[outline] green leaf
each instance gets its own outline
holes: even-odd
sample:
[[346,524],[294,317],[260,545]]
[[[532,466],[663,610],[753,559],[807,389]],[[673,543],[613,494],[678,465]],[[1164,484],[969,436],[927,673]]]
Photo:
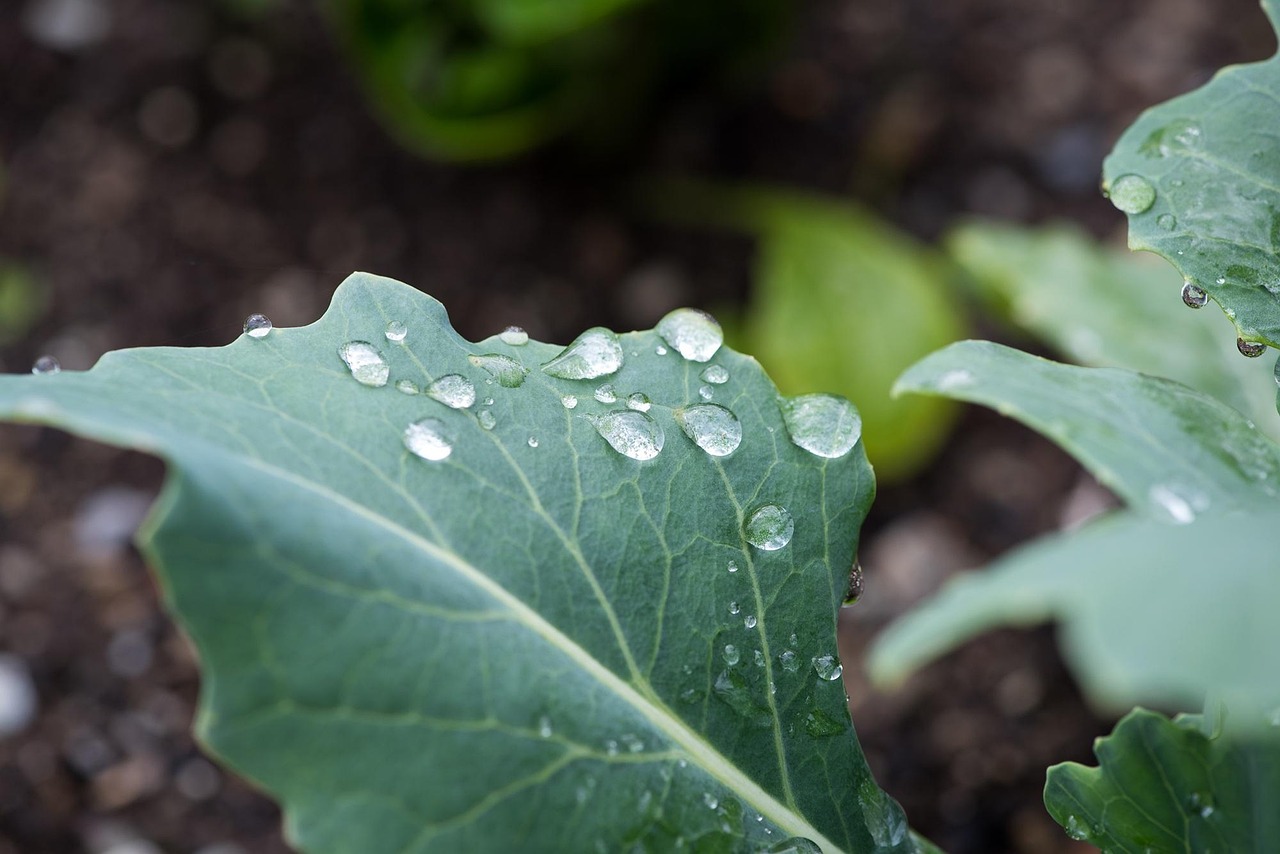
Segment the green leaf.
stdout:
[[1124,512],[1069,534],[1050,537],[1019,550],[984,571],[958,577],[922,607],[895,623],[879,638],[868,665],[875,680],[892,683],[937,656],[984,631],[1003,625],[1027,626],[1057,619],[1064,653],[1089,697],[1107,707],[1124,708],[1143,701],[1199,709],[1208,691],[1223,699],[1241,731],[1267,729],[1267,715],[1280,706],[1280,624],[1274,610],[1280,599],[1280,575],[1272,571],[1280,512],[1268,507],[1260,512],[1205,516],[1192,525],[1177,527]]
[[[594,379],[558,379],[541,370],[561,349],[542,343],[467,342],[453,331],[440,303],[390,280],[357,273],[342,285],[321,321],[212,349],[159,348],[109,353],[91,372],[0,378],[0,416],[48,424],[159,455],[169,462],[169,481],[141,539],[171,606],[194,640],[206,671],[198,734],[214,752],[283,801],[290,838],[310,851],[647,850],[755,851],[784,837],[808,837],[827,851],[916,851],[899,808],[874,785],[852,730],[840,681],[810,661],[836,652],[835,618],[874,484],[860,444],[836,460],[810,454],[789,440],[774,388],[755,361],[722,347],[707,364],[685,361],[652,332],[589,335],[575,372],[605,366]],[[708,363],[727,370],[713,402],[737,415],[742,443],[726,457],[706,453],[685,431]],[[773,551],[747,545],[743,525],[767,504],[790,513],[792,538]],[[509,388],[469,358],[495,356],[522,363],[528,376]],[[644,462],[617,451],[647,441],[662,448]],[[810,734],[804,721],[819,713],[840,726]],[[648,395],[648,412],[622,406],[632,391]],[[607,381],[619,402],[602,404],[595,395]],[[620,353],[625,364],[610,374],[605,363]]]
[[853,206],[795,193],[761,190],[748,190],[724,197],[736,215],[761,235],[761,245],[751,300],[743,326],[745,346],[759,358],[785,393],[833,391],[859,402],[867,451],[881,479],[901,478],[927,463],[950,431],[955,409],[939,401],[917,398],[894,400],[888,395],[896,377],[907,366],[929,352],[965,335],[963,313],[948,289],[947,268],[935,252]]
[[[1280,346],[1280,149],[1276,148],[1273,131],[1280,123],[1280,59],[1279,55],[1263,62],[1226,68],[1199,89],[1147,110],[1123,135],[1104,164],[1104,190],[1129,218],[1131,248],[1152,250],[1170,260],[1188,280],[1201,288],[1224,309],[1242,339]],[[1262,4],[1273,24],[1280,18],[1280,0],[1263,0]]]
[[947,249],[968,275],[987,304],[1004,310],[1012,322],[1035,334],[1072,362],[1085,365],[1126,368],[1175,380],[1218,399],[1245,413],[1268,436],[1280,439],[1280,417],[1276,411],[1272,366],[1265,360],[1243,359],[1215,313],[1189,310],[1179,296],[1183,280],[1171,266],[1153,256],[1102,247],[1073,225],[1061,224],[1034,229],[992,222],[973,221],[957,228],[947,238]]
[[1175,720],[1138,708],[1122,718],[1111,735],[1096,741],[1097,769],[1067,762],[1050,768],[1044,798],[1050,813],[1075,838],[1085,840],[1109,852],[1211,851],[1265,854],[1274,851],[1280,838],[1280,747],[1275,734],[1265,739],[1244,743],[1202,732],[1200,716],[1180,716]]
[[1280,446],[1263,436],[1239,413],[1216,400],[1172,381],[1121,370],[1063,365],[989,342],[967,341],[952,345],[920,361],[900,378],[894,393],[909,391],[939,395],[984,404],[1041,432],[1071,454],[1131,507],[1164,520],[1187,524],[1206,511],[1249,506],[1280,494]]

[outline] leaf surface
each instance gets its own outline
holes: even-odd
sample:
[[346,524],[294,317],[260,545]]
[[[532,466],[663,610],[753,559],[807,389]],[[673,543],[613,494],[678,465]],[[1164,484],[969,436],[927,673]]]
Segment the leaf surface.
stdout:
[[1140,854],[1151,851],[1214,851],[1262,854],[1273,851],[1280,834],[1280,744],[1274,736],[1250,742],[1229,740],[1201,731],[1201,716],[1181,716],[1173,721],[1145,709],[1135,709],[1121,720],[1111,735],[1096,741],[1097,769],[1067,762],[1050,768],[1044,798],[1051,815],[1074,837],[1119,854]]
[[[48,424],[159,455],[169,462],[169,479],[141,540],[172,607],[198,647],[206,678],[197,730],[208,747],[283,801],[290,838],[309,851],[654,850],[753,851],[787,837],[811,838],[826,851],[915,851],[898,806],[874,785],[849,722],[841,681],[820,676],[810,660],[835,653],[835,617],[874,484],[860,444],[834,460],[810,454],[790,441],[772,384],[753,360],[721,347],[711,360],[729,374],[713,398],[739,419],[742,443],[728,456],[711,456],[685,433],[676,414],[706,402],[699,393],[706,364],[685,361],[652,332],[631,333],[584,353],[583,365],[622,353],[622,369],[593,379],[563,380],[541,370],[562,348],[540,343],[468,342],[454,333],[439,303],[397,282],[357,273],[345,282],[318,323],[210,349],[153,348],[107,354],[91,372],[0,378],[0,416]],[[646,462],[628,457],[592,425],[608,413],[630,413],[662,450]],[[790,541],[773,551],[753,547],[743,525],[764,504],[784,508],[794,524]],[[440,399],[397,391],[403,380],[432,390]],[[648,396],[647,412],[623,406],[632,391]],[[404,323],[401,342],[383,335],[389,323]]]
[[[1129,215],[1130,247],[1155,251],[1172,262],[1187,280],[1198,286],[1222,307],[1243,339],[1280,346],[1280,148],[1275,145],[1274,129],[1280,125],[1280,59],[1280,55],[1262,62],[1223,69],[1205,86],[1145,111],[1123,135],[1104,164],[1104,188],[1116,206]],[[1280,17],[1280,0],[1263,0],[1262,6],[1274,25]]]

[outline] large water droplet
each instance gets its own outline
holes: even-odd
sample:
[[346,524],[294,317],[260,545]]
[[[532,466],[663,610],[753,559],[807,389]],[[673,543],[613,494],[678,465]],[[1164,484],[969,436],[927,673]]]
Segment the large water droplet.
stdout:
[[718,322],[708,314],[691,308],[681,308],[668,313],[655,327],[655,331],[686,360],[697,362],[708,362],[723,344],[723,332]]
[[1243,355],[1249,358],[1256,358],[1262,356],[1267,349],[1266,343],[1247,341],[1242,338],[1237,338],[1237,349]]
[[723,654],[725,662],[730,666],[734,666],[738,664],[740,660],[740,652],[736,646],[732,644],[726,644],[723,649]]
[[1143,213],[1152,207],[1156,198],[1156,193],[1151,183],[1141,176],[1133,174],[1128,174],[1119,177],[1112,183],[1109,194],[1112,204],[1124,213],[1134,215]]
[[842,666],[834,656],[830,654],[823,654],[812,659],[812,664],[817,675],[821,678],[827,681],[836,681],[841,677],[843,670]]
[[684,432],[703,450],[712,456],[721,457],[729,455],[739,447],[742,439],[742,426],[735,414],[724,407],[714,404],[698,404],[675,411],[675,417]]
[[407,332],[407,328],[404,323],[396,320],[389,321],[385,328],[384,335],[389,341],[396,342],[401,342],[406,338]]
[[635,392],[628,396],[626,404],[629,409],[635,410],[641,412],[647,412],[651,407],[650,399],[644,394],[640,392]]
[[431,461],[442,461],[451,454],[453,447],[444,423],[435,418],[426,418],[409,424],[402,436],[405,447],[420,458]]
[[386,385],[390,371],[389,365],[377,349],[366,341],[350,341],[339,347],[338,354],[347,366],[353,378],[364,385],[372,387],[381,387]]
[[522,346],[528,343],[529,335],[525,330],[518,326],[507,326],[499,335],[500,340],[504,343],[511,346]]
[[1186,281],[1181,291],[1181,299],[1189,308],[1198,309],[1203,307],[1207,304],[1208,298],[1207,292],[1190,281]]
[[795,445],[817,456],[833,459],[844,456],[852,449],[861,437],[862,422],[859,414],[849,401],[841,397],[827,394],[809,394],[780,400],[780,407],[790,438]]
[[426,389],[426,394],[438,401],[454,409],[464,409],[474,405],[476,398],[476,391],[472,382],[465,377],[455,374],[450,374],[441,377],[432,382]]
[[259,339],[266,337],[271,331],[273,327],[272,323],[266,315],[257,313],[248,316],[244,322],[243,327],[243,332],[252,338]]
[[34,363],[31,370],[32,374],[41,375],[54,374],[59,373],[61,369],[60,364],[57,359],[49,355],[41,355]]
[[788,839],[777,842],[762,850],[759,854],[822,854],[822,849],[814,842],[808,839],[800,837],[793,837]]
[[765,551],[774,551],[785,547],[791,540],[794,529],[794,523],[791,514],[784,508],[770,503],[756,509],[747,520],[744,527],[746,539],[755,547]]
[[700,378],[705,382],[717,385],[726,383],[729,379],[729,373],[723,366],[716,364],[712,364],[705,368],[700,374]]
[[594,392],[594,396],[596,400],[602,403],[611,404],[616,402],[617,396],[613,386],[609,383],[605,383],[598,387]]
[[491,375],[502,387],[513,388],[521,386],[530,371],[515,359],[499,354],[469,355],[468,360],[474,365],[483,369]]
[[552,376],[565,379],[590,379],[613,374],[621,368],[624,358],[623,350],[617,335],[604,327],[595,327],[585,331],[557,356],[542,366],[543,371]]
[[601,436],[617,451],[632,459],[642,461],[653,459],[663,448],[665,436],[661,426],[645,413],[629,410],[617,410],[597,416],[587,416],[590,422]]

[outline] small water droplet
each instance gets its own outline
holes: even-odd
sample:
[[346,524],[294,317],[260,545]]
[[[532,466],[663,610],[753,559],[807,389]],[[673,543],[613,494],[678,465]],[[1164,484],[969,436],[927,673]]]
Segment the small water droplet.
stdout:
[[754,629],[757,625],[757,618],[753,615],[747,615],[744,620],[744,624],[746,629]]
[[796,672],[799,667],[799,659],[796,653],[791,650],[785,650],[779,657],[780,662],[784,670],[791,672]]
[[561,401],[564,408],[570,410],[575,408],[578,404],[578,400],[576,396],[570,394],[562,396]]
[[474,365],[483,369],[502,386],[508,388],[515,388],[521,386],[529,372],[520,362],[507,356],[497,354],[469,355],[468,360]]
[[654,459],[663,448],[665,436],[661,426],[645,413],[629,410],[618,410],[595,416],[587,416],[589,421],[614,450],[634,460],[644,461]]
[[771,504],[766,504],[754,511],[745,523],[744,530],[747,541],[757,548],[766,551],[774,551],[785,547],[791,540],[794,529],[794,523],[791,514],[784,508]]
[[408,395],[416,395],[420,393],[420,390],[416,383],[407,379],[400,379],[395,384],[395,388],[402,393]]
[[726,408],[715,404],[697,404],[675,411],[675,418],[687,436],[704,451],[712,456],[721,457],[731,454],[738,448],[742,440],[742,426],[736,415]]
[[635,410],[641,412],[647,412],[651,407],[651,403],[648,397],[644,393],[636,392],[628,396],[626,404],[629,409]]
[[499,335],[499,339],[504,343],[511,346],[522,346],[528,343],[529,337],[527,332],[519,326],[507,326]]
[[60,364],[57,359],[49,355],[41,355],[34,363],[31,370],[32,374],[41,375],[60,373],[61,369]]
[[1267,346],[1265,343],[1248,341],[1242,338],[1237,338],[1237,349],[1243,355],[1249,358],[1256,358],[1261,356],[1267,351]]
[[434,418],[425,418],[408,425],[403,434],[403,442],[406,448],[419,457],[429,461],[440,461],[445,459],[451,454],[453,447],[444,423]]
[[723,656],[726,663],[730,666],[734,666],[738,664],[740,660],[740,653],[737,647],[732,644],[726,644],[723,649]]
[[974,382],[974,376],[969,370],[963,369],[953,369],[945,372],[938,379],[936,385],[939,391],[951,391],[969,386]]
[[613,739],[609,739],[605,741],[605,747],[607,755],[612,756],[616,756],[619,750],[617,741]]
[[655,354],[659,356],[665,356],[668,352],[667,348],[661,345],[655,346]]
[[549,375],[564,379],[590,379],[613,374],[622,367],[624,356],[618,336],[611,331],[602,327],[595,327],[585,331],[557,356],[542,366],[542,370]]
[[454,409],[464,409],[474,405],[476,398],[476,390],[471,381],[461,375],[452,374],[441,377],[432,382],[426,389],[426,394],[432,398]]
[[1085,822],[1082,822],[1077,816],[1069,815],[1065,827],[1065,831],[1070,838],[1079,841],[1084,841],[1089,839],[1090,835],[1090,830]]
[[395,342],[401,342],[406,338],[407,332],[407,328],[405,324],[397,320],[393,320],[387,323],[384,333],[386,338],[390,341]]
[[698,393],[700,398],[705,401],[711,401],[714,397],[714,389],[709,385],[703,385],[699,388]]
[[527,441],[528,447],[535,449],[539,447],[539,443],[538,439],[534,436],[529,436]]
[[248,316],[244,322],[243,327],[243,332],[252,338],[259,339],[266,337],[272,331],[273,325],[269,318],[265,314],[256,313]]
[[1190,492],[1165,484],[1157,484],[1149,489],[1149,498],[1166,512],[1172,521],[1180,525],[1191,524],[1197,517],[1198,513],[1208,508],[1209,502],[1204,494]]
[[753,652],[754,662],[756,667],[761,668],[765,667],[765,659],[763,653],[760,649],[755,649]]
[[620,740],[629,753],[639,753],[644,751],[644,744],[642,740],[632,733],[626,733],[621,736]]
[[483,402],[483,405],[488,406],[494,405],[495,401],[493,397],[486,397]]
[[539,735],[543,738],[550,738],[553,733],[552,723],[549,717],[544,715],[539,720],[538,729]]
[[350,341],[339,347],[338,354],[348,368],[353,378],[364,385],[372,387],[381,387],[386,385],[390,371],[389,366],[379,351],[366,341]]
[[1141,176],[1133,174],[1128,174],[1119,177],[1112,183],[1109,194],[1112,204],[1124,213],[1134,215],[1144,213],[1152,207],[1156,198],[1156,193],[1151,183]]
[[703,794],[703,801],[707,808],[714,810],[719,806],[719,801],[714,795],[708,792]]
[[736,615],[740,613],[741,607],[739,603],[735,601],[729,603],[728,607],[730,615]]
[[1173,231],[1177,226],[1177,220],[1175,216],[1166,213],[1161,215],[1157,218],[1157,224],[1163,231]]
[[795,445],[817,456],[834,459],[844,456],[856,445],[861,436],[862,424],[858,411],[844,398],[827,394],[809,394],[780,400],[780,407],[790,438]]
[[713,364],[708,366],[701,372],[700,377],[704,382],[716,385],[725,384],[729,379],[729,372],[722,366],[717,364]]
[[492,412],[487,410],[483,410],[477,414],[477,419],[481,427],[486,430],[492,430],[496,425],[496,419]]
[[602,403],[611,404],[616,402],[617,398],[616,392],[611,384],[605,383],[600,386],[595,390],[594,395],[595,399]]
[[661,319],[654,330],[686,360],[697,362],[708,362],[719,349],[723,342],[723,332],[718,322],[705,312],[689,308],[682,308],[672,311]]
[[1190,281],[1186,281],[1181,291],[1181,297],[1184,304],[1191,308],[1196,309],[1202,308],[1207,304],[1208,298],[1207,292]]
[[797,634],[793,632],[790,636],[789,641],[790,645],[794,646],[798,646],[799,642]]
[[808,839],[800,837],[794,837],[779,841],[762,850],[759,854],[822,854],[822,849],[815,843]]
[[834,656],[830,654],[825,654],[813,657],[811,661],[815,671],[819,677],[827,681],[835,681],[839,679],[843,672],[842,666]]
[[[740,569],[736,561],[730,560],[728,564],[728,573],[735,573]],[[1280,378],[1276,381],[1280,384]]]
[[1219,276],[1215,281],[1217,285],[1222,286],[1220,285],[1225,285],[1226,281],[1226,277]]

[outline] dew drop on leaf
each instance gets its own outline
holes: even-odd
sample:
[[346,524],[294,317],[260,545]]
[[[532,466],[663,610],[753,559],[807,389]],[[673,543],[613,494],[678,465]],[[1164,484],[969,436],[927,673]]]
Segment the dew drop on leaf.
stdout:
[[640,392],[635,392],[628,396],[626,404],[629,409],[635,410],[641,412],[647,412],[651,407],[651,403],[648,397],[644,394]]
[[539,735],[543,738],[550,738],[553,734],[553,728],[550,718],[544,715],[539,720],[538,729]]
[[755,666],[759,668],[763,668],[766,662],[763,653],[760,649],[753,650],[753,655]]
[[744,620],[744,624],[746,629],[754,629],[757,625],[757,618],[753,615],[747,615]]
[[1203,307],[1207,304],[1208,298],[1206,291],[1188,280],[1184,284],[1181,291],[1181,298],[1185,305],[1194,309],[1198,309]]
[[827,681],[835,681],[839,679],[843,672],[842,666],[834,656],[830,654],[823,654],[812,659],[812,664],[817,675],[821,678]]
[[822,710],[815,708],[806,715],[805,722],[805,728],[809,735],[815,737],[829,737],[838,735],[844,732],[845,728],[843,724],[832,717]]
[[595,390],[594,395],[595,399],[602,403],[611,404],[616,402],[617,398],[616,392],[611,384],[605,383],[600,386]]
[[708,792],[703,794],[703,802],[708,809],[716,810],[719,805],[718,799],[712,794]]
[[711,401],[714,396],[714,389],[709,385],[703,385],[699,388],[698,393],[700,398],[705,401]]
[[504,343],[511,346],[522,346],[528,343],[529,337],[527,332],[522,328],[518,326],[507,326],[499,335],[499,339]]
[[742,439],[742,426],[736,415],[726,408],[715,404],[698,404],[675,411],[675,417],[684,432],[704,451],[712,456],[721,457],[729,455],[739,447]]
[[735,601],[729,603],[728,610],[731,615],[736,615],[740,613],[741,608],[739,603]]
[[661,426],[645,413],[629,410],[617,410],[597,416],[588,416],[589,421],[614,450],[634,460],[644,461],[654,459],[663,448],[665,437]]
[[61,369],[60,364],[57,359],[49,355],[41,355],[34,363],[31,370],[32,374],[41,375],[59,373]]
[[777,842],[762,850],[759,854],[822,854],[822,850],[817,844],[810,840],[802,837],[794,837]]
[[426,394],[432,398],[454,409],[464,409],[474,405],[476,398],[476,391],[472,382],[465,377],[455,374],[450,374],[438,378],[427,387]]
[[723,649],[723,656],[726,663],[730,666],[734,666],[738,664],[740,660],[740,653],[737,647],[732,644],[726,644]]
[[561,403],[565,409],[572,409],[576,408],[578,401],[577,397],[573,395],[564,395],[561,399]]
[[794,529],[794,523],[791,515],[785,508],[771,504],[766,504],[755,510],[747,520],[744,527],[745,538],[756,548],[766,551],[774,551],[785,547],[791,540]]
[[1068,836],[1073,839],[1079,841],[1089,840],[1090,834],[1088,826],[1076,816],[1070,815],[1067,819],[1065,830]]
[[949,370],[942,374],[937,381],[936,386],[939,391],[951,391],[969,386],[973,383],[974,379],[972,372],[963,368]]
[[613,374],[622,367],[624,356],[622,347],[617,335],[604,327],[595,327],[585,331],[557,356],[542,366],[542,370],[550,376],[565,379],[590,379]]
[[528,447],[535,449],[539,447],[539,443],[538,439],[534,436],[529,436],[527,440]]
[[785,650],[779,657],[780,662],[784,670],[791,672],[796,672],[799,667],[799,659],[796,653],[791,650]]
[[1247,341],[1242,338],[1237,338],[1237,349],[1243,355],[1249,358],[1256,358],[1262,356],[1267,349],[1267,344],[1260,342],[1255,342]]
[[849,452],[861,437],[862,423],[859,413],[847,399],[827,394],[809,394],[780,400],[780,407],[791,441],[799,447],[817,456],[832,459],[840,458]]
[[[735,573],[738,571],[739,567],[736,561],[730,560],[728,564],[728,573]],[[1280,380],[1277,381],[1280,382]]]
[[671,312],[661,319],[654,330],[686,360],[700,363],[709,361],[719,349],[723,342],[723,332],[718,322],[708,314],[691,308],[681,308]]
[[387,340],[394,342],[401,342],[406,338],[407,332],[407,328],[405,324],[397,320],[393,320],[387,323],[384,333]]
[[1188,491],[1168,484],[1158,484],[1151,487],[1148,494],[1151,501],[1163,509],[1174,523],[1181,525],[1193,523],[1200,512],[1209,509],[1209,499],[1201,493]]
[[363,385],[374,387],[384,387],[389,379],[390,368],[380,352],[367,341],[349,341],[339,347],[338,354],[348,368],[353,378]]
[[481,427],[486,430],[492,430],[496,425],[496,419],[492,412],[484,410],[477,414],[477,419]]
[[518,361],[509,357],[499,354],[469,355],[468,360],[474,365],[481,368],[487,372],[502,386],[508,388],[515,388],[522,385],[529,371]]
[[700,377],[704,382],[716,385],[724,384],[728,381],[729,377],[728,371],[722,366],[717,364],[712,364],[707,367],[701,372]]
[[408,395],[416,395],[420,393],[420,390],[416,383],[408,379],[400,379],[395,384],[395,388],[402,393]]
[[256,313],[248,316],[244,322],[243,327],[243,332],[252,338],[259,339],[266,337],[271,331],[273,327],[272,323],[268,317],[260,313]]
[[1163,231],[1173,231],[1177,226],[1177,218],[1171,214],[1162,214],[1157,219],[1157,224]]
[[410,424],[404,429],[403,440],[405,447],[417,456],[428,461],[440,461],[446,459],[451,453],[453,449],[452,443],[447,434],[444,423],[435,418],[425,418]]
[[1156,198],[1156,193],[1151,183],[1141,176],[1133,174],[1127,174],[1117,178],[1111,185],[1109,196],[1112,203],[1115,207],[1124,213],[1134,215],[1143,213],[1152,207]]

